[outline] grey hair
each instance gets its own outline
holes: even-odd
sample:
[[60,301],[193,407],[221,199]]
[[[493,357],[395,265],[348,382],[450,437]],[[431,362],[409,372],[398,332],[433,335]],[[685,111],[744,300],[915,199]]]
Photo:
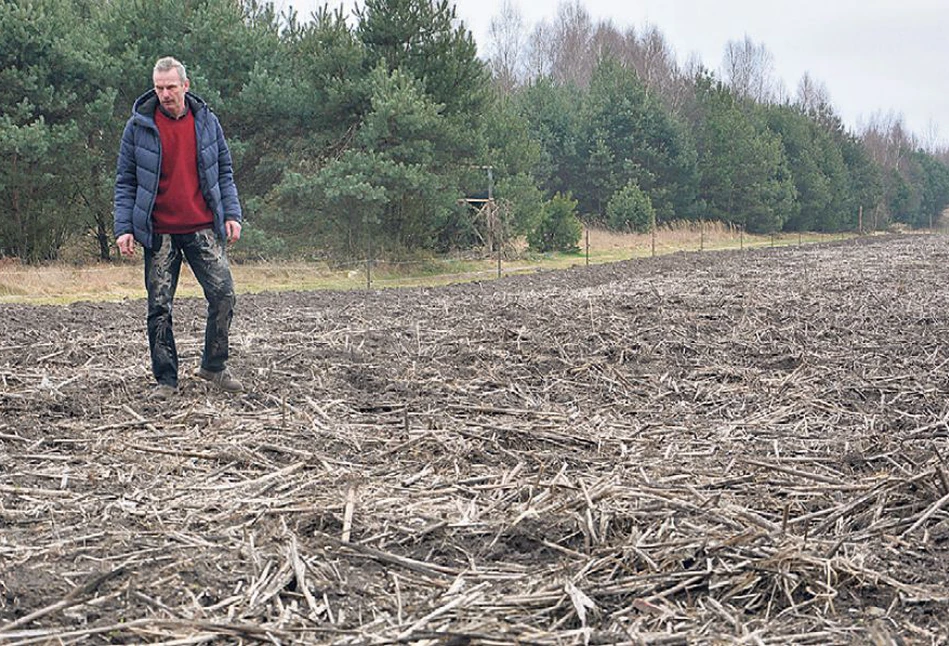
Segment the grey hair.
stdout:
[[180,82],[183,84],[188,80],[185,66],[175,58],[170,56],[159,58],[154,66],[153,73],[167,72],[172,69],[176,70],[178,74]]

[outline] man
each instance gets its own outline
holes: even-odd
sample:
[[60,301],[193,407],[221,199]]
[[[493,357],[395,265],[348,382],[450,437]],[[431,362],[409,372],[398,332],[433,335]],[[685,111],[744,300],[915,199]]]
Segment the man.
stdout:
[[203,100],[189,91],[190,85],[184,65],[171,56],[158,59],[153,70],[153,88],[137,99],[123,133],[118,158],[114,205],[114,231],[118,248],[124,256],[134,256],[136,241],[143,246],[148,304],[147,325],[152,371],[157,383],[154,395],[162,399],[175,394],[178,384],[178,358],[172,327],[172,305],[184,256],[202,287],[208,304],[204,346],[198,376],[227,392],[241,392],[242,384],[228,373],[229,331],[236,298],[224,244],[240,239],[242,214],[232,171],[232,160],[218,119]]

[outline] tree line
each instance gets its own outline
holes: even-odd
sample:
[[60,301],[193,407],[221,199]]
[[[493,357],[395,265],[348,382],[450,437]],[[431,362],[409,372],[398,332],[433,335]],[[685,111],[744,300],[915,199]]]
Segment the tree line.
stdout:
[[[680,65],[657,28],[621,31],[609,23],[594,24],[579,2],[561,4],[556,19],[528,30],[510,3],[494,21],[483,54],[448,0],[365,0],[351,17],[327,6],[304,18],[257,0],[0,0],[0,159],[0,255],[32,262],[56,259],[75,246],[103,260],[112,257],[112,196],[118,140],[134,99],[150,86],[151,66],[159,56],[174,55],[188,65],[193,91],[207,100],[220,118],[230,143],[246,219],[238,256],[345,258],[434,253],[496,245],[524,236],[538,250],[571,249],[578,242],[581,222],[639,231],[673,220],[718,220],[759,233],[931,225],[949,203],[949,152],[921,144],[896,117],[878,118],[860,133],[849,131],[834,111],[825,87],[805,75],[792,98],[775,83],[766,48],[747,39],[729,43],[720,74],[693,60]],[[478,210],[477,205],[489,194],[497,208]]]

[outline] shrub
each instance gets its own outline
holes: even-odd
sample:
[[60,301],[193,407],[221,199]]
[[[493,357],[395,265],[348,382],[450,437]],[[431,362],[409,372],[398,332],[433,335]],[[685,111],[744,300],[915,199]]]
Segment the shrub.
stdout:
[[563,196],[558,193],[544,205],[541,220],[535,228],[529,232],[527,237],[530,248],[535,251],[542,252],[558,251],[567,252],[575,252],[579,251],[578,243],[582,234],[582,226],[576,214],[577,201],[568,196]]
[[612,195],[607,205],[606,212],[609,226],[614,229],[629,229],[638,233],[646,233],[652,230],[655,222],[655,210],[648,195],[634,183],[630,182]]

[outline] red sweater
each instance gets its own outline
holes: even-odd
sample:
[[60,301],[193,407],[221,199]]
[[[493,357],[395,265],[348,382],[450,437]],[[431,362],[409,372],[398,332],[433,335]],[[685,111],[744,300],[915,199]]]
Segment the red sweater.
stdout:
[[156,109],[155,120],[159,130],[161,145],[161,170],[158,191],[152,214],[155,234],[181,234],[192,233],[202,229],[213,227],[213,215],[201,192],[197,168],[196,135],[194,117],[190,110],[180,119],[171,119],[161,109]]

